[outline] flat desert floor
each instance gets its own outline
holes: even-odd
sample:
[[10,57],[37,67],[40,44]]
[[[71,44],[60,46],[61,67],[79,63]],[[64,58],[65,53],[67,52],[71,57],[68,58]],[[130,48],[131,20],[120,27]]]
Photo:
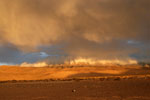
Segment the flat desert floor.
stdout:
[[111,80],[103,81],[93,80],[87,81],[89,80],[83,81],[64,81],[44,82],[25,82],[15,83],[6,83],[0,84],[0,100],[150,100],[150,80],[146,79],[135,79],[137,80],[132,79],[130,80]]
[[134,67],[91,67],[93,68],[86,67],[80,68],[82,67],[70,68],[28,68],[12,67],[4,66],[0,68],[0,100],[150,100],[150,69],[148,68]]

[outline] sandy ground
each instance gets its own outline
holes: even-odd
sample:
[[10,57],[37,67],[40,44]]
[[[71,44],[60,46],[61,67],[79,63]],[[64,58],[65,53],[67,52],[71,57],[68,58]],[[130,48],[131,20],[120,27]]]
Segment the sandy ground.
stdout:
[[31,82],[7,83],[1,83],[0,86],[0,100],[150,100],[150,80],[146,79],[132,79],[130,80],[115,80],[117,81],[112,80],[102,81],[98,80],[82,81],[65,81],[37,82]]
[[120,67],[116,66],[110,67],[89,67],[61,68],[36,68],[28,67],[30,68],[19,67],[1,66],[0,69],[0,100],[150,100],[150,69],[148,68],[144,68],[137,66],[132,66]]

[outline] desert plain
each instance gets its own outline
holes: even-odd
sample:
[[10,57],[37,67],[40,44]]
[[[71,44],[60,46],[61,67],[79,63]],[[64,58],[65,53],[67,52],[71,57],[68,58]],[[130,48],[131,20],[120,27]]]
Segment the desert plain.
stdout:
[[145,67],[138,65],[133,65],[131,66],[61,66],[43,67],[39,68],[33,67],[6,66],[0,66],[0,100],[150,100],[150,69],[149,67]]

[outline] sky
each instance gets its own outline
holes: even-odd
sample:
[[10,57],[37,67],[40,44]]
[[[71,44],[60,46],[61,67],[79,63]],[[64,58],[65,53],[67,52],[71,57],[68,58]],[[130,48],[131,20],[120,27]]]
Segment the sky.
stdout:
[[44,61],[48,63],[62,63],[69,59],[74,59],[78,57],[87,58],[100,59],[104,60],[105,59],[113,60],[114,59],[134,59],[138,61],[146,62],[150,62],[150,5],[150,0],[0,0],[0,64],[20,64],[26,62],[32,63],[37,62]]

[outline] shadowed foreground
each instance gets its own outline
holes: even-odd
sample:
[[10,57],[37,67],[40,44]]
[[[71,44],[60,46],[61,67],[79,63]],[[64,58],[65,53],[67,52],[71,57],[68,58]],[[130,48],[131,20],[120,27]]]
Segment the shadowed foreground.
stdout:
[[31,82],[7,83],[1,83],[0,86],[0,100],[150,100],[150,80],[146,79],[131,79],[129,80],[110,80],[105,81],[95,80],[88,81],[90,80],[84,81],[60,81],[42,82]]

